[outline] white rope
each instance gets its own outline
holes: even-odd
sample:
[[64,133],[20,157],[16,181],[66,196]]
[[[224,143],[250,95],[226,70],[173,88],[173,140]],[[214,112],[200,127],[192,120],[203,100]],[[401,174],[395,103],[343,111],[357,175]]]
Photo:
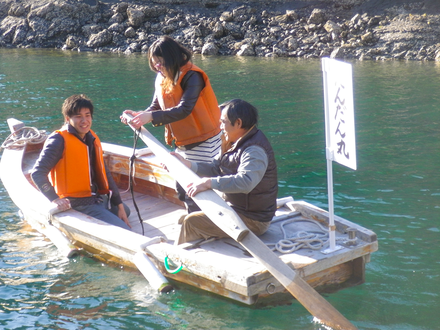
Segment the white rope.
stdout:
[[[270,249],[273,251],[277,251],[283,253],[291,253],[301,249],[307,249],[317,250],[321,249],[329,243],[329,236],[328,229],[315,220],[305,219],[292,219],[281,222],[280,226],[283,233],[283,238],[276,243],[268,243],[267,246],[274,246]],[[292,237],[288,237],[284,226],[294,222],[310,222],[316,225],[319,229],[315,231],[299,231]],[[356,241],[356,236],[354,239],[344,238],[338,238],[335,240],[342,242],[351,242]]]
[[43,142],[47,138],[46,131],[43,130],[39,130],[34,127],[22,127],[8,136],[2,144],[0,148],[7,148],[14,147],[23,146],[27,144],[37,144]]

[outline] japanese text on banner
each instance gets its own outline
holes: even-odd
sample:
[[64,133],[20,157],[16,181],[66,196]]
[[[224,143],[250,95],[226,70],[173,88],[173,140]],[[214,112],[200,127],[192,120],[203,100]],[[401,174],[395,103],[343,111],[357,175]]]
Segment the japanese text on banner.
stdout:
[[326,143],[328,150],[332,152],[332,160],[356,170],[356,147],[354,121],[353,92],[352,81],[352,72],[350,64],[326,58],[327,59],[323,59],[324,82],[326,121]]

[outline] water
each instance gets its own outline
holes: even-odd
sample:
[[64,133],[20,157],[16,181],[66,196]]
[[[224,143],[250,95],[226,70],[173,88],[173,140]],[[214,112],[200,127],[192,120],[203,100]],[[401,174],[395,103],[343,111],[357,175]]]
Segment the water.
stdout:
[[[437,318],[439,304],[440,271],[439,224],[440,205],[439,110],[440,66],[433,62],[353,62],[358,170],[354,171],[338,164],[333,165],[334,177],[335,213],[375,231],[379,241],[379,251],[373,254],[367,267],[365,284],[324,297],[360,329],[403,330],[440,329]],[[139,273],[109,266],[83,256],[72,260],[61,259],[54,246],[30,228],[18,216],[16,208],[0,183],[0,329],[289,329],[302,330],[323,329],[300,304],[259,309],[246,307],[212,295],[185,287],[167,295],[159,296],[150,290],[145,280]],[[261,120],[260,127],[269,137],[275,148],[279,170],[280,197],[289,195],[327,209],[327,196],[321,66],[319,60],[273,59],[222,57],[196,57],[195,62],[208,73],[220,102],[235,98],[243,98],[259,108]],[[104,141],[132,146],[132,133],[117,119],[123,109],[144,109],[152,98],[153,78],[144,55],[126,55],[63,52],[44,50],[18,50],[0,49],[0,140],[8,135],[7,118],[14,117],[29,125],[52,131],[62,124],[60,108],[65,98],[75,93],[86,93],[94,102],[96,108],[94,129]],[[151,128],[152,133],[161,140],[164,132],[159,128]]]

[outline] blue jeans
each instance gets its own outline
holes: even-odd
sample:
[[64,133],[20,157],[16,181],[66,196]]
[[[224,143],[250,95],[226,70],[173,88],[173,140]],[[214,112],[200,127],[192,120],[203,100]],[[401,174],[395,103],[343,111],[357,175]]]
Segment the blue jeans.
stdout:
[[[83,213],[103,221],[112,225],[114,225],[132,231],[125,222],[117,216],[118,212],[118,207],[113,205],[109,210],[108,205],[108,200],[107,196],[103,196],[103,202],[101,203],[90,205],[82,205],[73,208],[76,210]],[[130,209],[124,204],[123,204],[128,217],[130,214]]]

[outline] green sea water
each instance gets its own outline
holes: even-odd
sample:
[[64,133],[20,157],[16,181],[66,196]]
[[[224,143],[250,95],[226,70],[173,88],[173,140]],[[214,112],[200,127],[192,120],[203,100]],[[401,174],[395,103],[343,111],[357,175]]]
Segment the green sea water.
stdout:
[[[437,313],[440,307],[440,110],[440,65],[434,62],[368,62],[352,62],[358,169],[354,171],[338,164],[333,164],[335,213],[372,230],[378,234],[379,251],[373,254],[366,268],[366,284],[324,296],[327,300],[359,329],[410,330],[440,329]],[[140,273],[112,267],[83,256],[69,260],[60,258],[55,247],[22,221],[15,206],[0,182],[0,329],[257,329],[288,329],[301,330],[324,329],[298,302],[279,307],[251,308],[202,292],[183,287],[170,294],[157,296]],[[279,197],[288,196],[328,209],[324,124],[322,74],[320,61],[279,58],[205,57],[196,56],[194,62],[208,73],[219,102],[242,97],[260,110],[260,126],[274,146],[279,170]],[[28,125],[51,131],[62,125],[60,109],[64,98],[76,93],[86,93],[95,103],[94,129],[103,141],[132,146],[132,132],[119,122],[119,114],[125,109],[143,110],[151,102],[154,78],[145,55],[137,54],[127,55],[66,52],[46,50],[0,49],[0,137],[1,141],[9,135],[6,119],[12,117],[22,120]],[[151,127],[152,134],[163,141],[163,130]]]

